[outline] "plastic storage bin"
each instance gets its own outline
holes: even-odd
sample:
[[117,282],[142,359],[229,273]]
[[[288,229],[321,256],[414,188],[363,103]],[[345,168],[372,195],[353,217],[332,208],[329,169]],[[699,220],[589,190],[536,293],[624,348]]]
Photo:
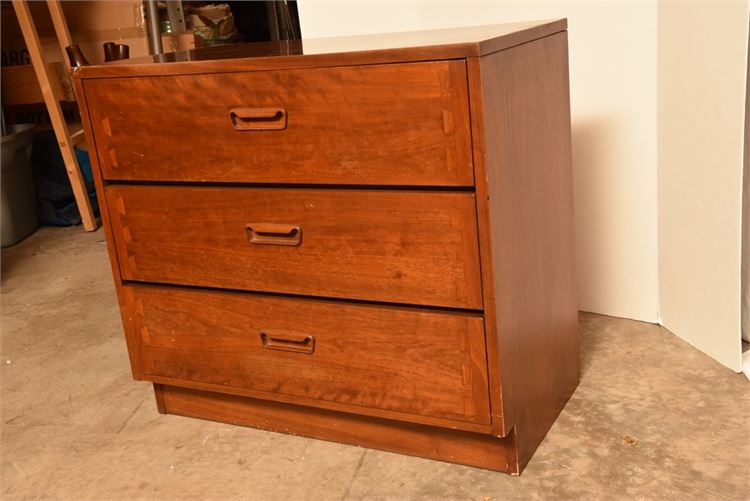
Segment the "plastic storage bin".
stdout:
[[20,124],[8,126],[7,130],[8,134],[2,136],[1,178],[0,183],[1,192],[0,223],[0,246],[6,247],[17,243],[32,233],[38,226],[35,189],[33,174],[30,161],[33,133],[33,124]]

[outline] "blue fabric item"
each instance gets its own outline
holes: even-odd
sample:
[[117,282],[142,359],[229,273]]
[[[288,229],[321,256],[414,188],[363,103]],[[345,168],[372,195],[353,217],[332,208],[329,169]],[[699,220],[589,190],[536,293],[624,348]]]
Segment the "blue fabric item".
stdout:
[[[37,196],[38,218],[41,224],[56,226],[69,226],[81,223],[81,217],[73,194],[59,147],[53,131],[36,132],[34,136],[31,161],[34,174]],[[98,215],[98,203],[94,187],[91,163],[87,151],[75,149],[76,155],[95,214]]]

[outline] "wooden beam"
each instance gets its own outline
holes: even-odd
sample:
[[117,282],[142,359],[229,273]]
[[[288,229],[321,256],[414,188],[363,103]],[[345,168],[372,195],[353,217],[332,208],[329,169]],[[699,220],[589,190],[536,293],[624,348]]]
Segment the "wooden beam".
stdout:
[[[68,61],[66,47],[72,46],[72,42],[61,4],[59,0],[48,0],[47,2],[54,28],[56,32],[58,41],[63,57],[63,61]],[[69,68],[69,64],[65,66]]]
[[36,28],[26,0],[13,0],[13,5],[40,87],[61,152],[66,169],[81,216],[85,231],[94,231],[98,226],[85,187],[85,183],[75,154],[74,149],[60,105],[53,92],[51,81],[44,59],[41,45]]

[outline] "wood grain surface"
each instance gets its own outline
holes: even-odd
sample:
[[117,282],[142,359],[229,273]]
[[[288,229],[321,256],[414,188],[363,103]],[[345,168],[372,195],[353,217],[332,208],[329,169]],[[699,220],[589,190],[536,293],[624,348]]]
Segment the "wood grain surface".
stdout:
[[[465,67],[463,61],[389,65],[150,78],[109,79],[83,82],[90,105],[104,179],[123,180],[358,184],[471,186],[473,182]],[[235,110],[281,110],[284,119],[247,117],[238,125]]]
[[[358,412],[391,411],[387,417],[409,420],[414,415],[489,425],[489,412],[483,320],[480,315],[432,311],[423,309],[374,306],[216,291],[190,290],[168,287],[126,285],[126,300],[136,313],[127,334],[136,345],[140,371],[145,379],[159,376],[180,380],[188,386],[193,382],[215,385],[219,391],[231,393],[234,388],[252,390],[255,397],[276,400],[279,396],[299,397],[296,402],[325,407],[326,402],[344,404],[335,408]],[[278,345],[264,343],[263,335],[274,339]]]
[[[127,332],[130,322],[131,312],[125,301],[123,293],[123,287],[110,216],[111,212],[108,206],[104,190],[104,181],[101,174],[101,169],[98,162],[97,147],[92,129],[87,101],[81,80],[73,79],[74,90],[79,108],[82,122],[83,131],[86,137],[94,182],[100,211],[103,230],[114,284],[123,325]],[[136,358],[135,345],[130,342],[130,338],[126,336],[127,348],[131,371],[135,380],[140,377]]]
[[424,35],[438,45],[357,51],[327,52],[290,43],[251,47],[271,57],[248,57],[243,47],[173,56],[209,58],[161,65],[130,63],[78,70],[74,79],[92,159],[134,377],[153,381],[159,411],[326,439],[514,473],[523,469],[579,382],[580,370],[573,254],[572,179],[567,37],[564,20],[504,29],[487,38],[484,28],[467,30],[462,43],[456,32]]
[[[201,286],[472,309],[482,308],[474,194],[461,192],[314,189],[178,187],[109,185],[105,190],[123,279]],[[259,245],[250,241],[247,226],[254,223],[286,224],[301,227],[300,245]]]
[[484,95],[482,76],[480,69],[480,58],[468,58],[467,63],[467,74],[470,92],[470,100],[472,139],[476,185],[475,192],[477,210],[476,214],[479,236],[479,246],[483,304],[483,310],[485,318],[485,335],[488,360],[488,384],[490,392],[490,407],[493,432],[499,436],[505,436],[512,429],[512,425],[506,427],[502,387],[503,383],[499,361],[501,347],[498,340],[495,301],[495,276],[492,253],[492,242],[490,236],[489,202],[490,198],[487,180],[487,169],[485,124]]
[[482,257],[483,281],[492,283],[494,304],[485,303],[485,312],[494,325],[487,325],[488,336],[495,332],[497,351],[488,343],[490,374],[501,378],[504,431],[516,428],[519,469],[524,467],[576,387],[580,376],[578,318],[574,269],[572,164],[567,46],[567,33],[561,33],[482,58],[470,69],[480,71],[471,81],[481,80],[484,141],[475,157],[485,159],[477,171],[477,194]]
[[352,414],[195,390],[171,386],[157,385],[162,396],[166,413],[212,420],[367,447],[505,472],[518,475],[514,434],[500,437],[430,426],[387,420]]

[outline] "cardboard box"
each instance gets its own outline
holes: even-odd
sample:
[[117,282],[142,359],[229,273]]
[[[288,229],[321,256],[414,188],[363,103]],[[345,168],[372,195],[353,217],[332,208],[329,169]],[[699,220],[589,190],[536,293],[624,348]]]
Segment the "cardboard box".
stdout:
[[[47,130],[52,128],[50,118],[44,103],[36,103],[38,104],[16,105],[9,105],[3,107],[6,124],[18,124],[31,123],[35,124],[35,130]],[[81,120],[78,108],[76,102],[60,102],[65,121],[70,124],[79,124]]]
[[[2,106],[23,105],[45,102],[44,101],[33,66],[27,65],[25,66],[10,66],[2,68]],[[67,67],[61,62],[55,62],[47,65],[53,92],[58,101],[75,101],[74,94]]]
[[166,33],[162,33],[161,37],[162,39],[163,51],[166,53],[184,50],[194,49],[196,46],[196,38],[193,31],[180,31],[182,32]]

